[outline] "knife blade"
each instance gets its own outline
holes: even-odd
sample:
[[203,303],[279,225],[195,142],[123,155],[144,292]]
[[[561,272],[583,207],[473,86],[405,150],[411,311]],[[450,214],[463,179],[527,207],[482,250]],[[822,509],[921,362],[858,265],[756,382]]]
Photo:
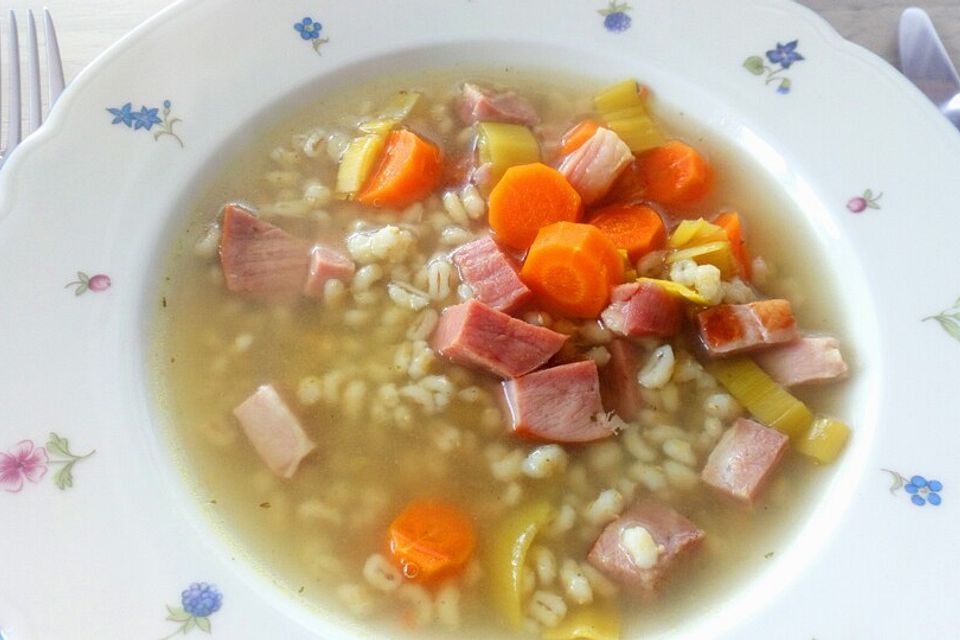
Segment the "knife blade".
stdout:
[[907,8],[901,16],[899,34],[899,46],[902,72],[928,97],[958,130],[960,130],[960,78],[945,49],[928,15],[920,8]]

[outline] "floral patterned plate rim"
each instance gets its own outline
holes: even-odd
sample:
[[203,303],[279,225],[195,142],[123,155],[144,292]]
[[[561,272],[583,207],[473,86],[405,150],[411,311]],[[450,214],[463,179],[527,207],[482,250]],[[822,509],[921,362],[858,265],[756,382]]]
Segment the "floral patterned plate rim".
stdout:
[[[679,625],[671,637],[764,638],[788,628],[794,637],[950,637],[960,625],[951,596],[960,590],[954,548],[942,543],[960,535],[956,506],[959,395],[951,388],[960,375],[960,263],[954,257],[960,185],[951,171],[960,156],[960,137],[912,86],[881,60],[842,39],[815,14],[787,0],[598,2],[552,0],[463,2],[416,0],[404,3],[199,0],[175,4],[121,41],[73,81],[44,128],[20,147],[0,174],[0,334],[0,407],[0,521],[4,524],[0,582],[0,634],[7,640],[195,637],[232,638],[385,637],[303,594],[287,594],[221,542],[209,519],[210,506],[193,498],[177,470],[149,382],[148,326],[163,302],[156,297],[159,263],[177,220],[217,159],[239,135],[272,124],[290,104],[300,104],[353,79],[439,64],[503,64],[549,59],[553,68],[615,79],[632,74],[652,86],[660,109],[674,109],[758,160],[804,213],[803,224],[842,298],[855,369],[842,412],[855,431],[842,461],[829,471],[815,503],[759,574],[747,577],[718,605]],[[238,66],[257,79],[257,92],[211,91],[210,78],[228,79]],[[904,585],[925,585],[922,617],[903,605]],[[253,47],[213,47],[225,31]],[[862,109],[864,94],[883,102],[882,112]],[[444,29],[431,29],[423,15],[443,16]],[[924,172],[912,165],[918,148],[923,150]],[[868,601],[870,617],[849,616]],[[874,152],[881,131],[884,153]]]

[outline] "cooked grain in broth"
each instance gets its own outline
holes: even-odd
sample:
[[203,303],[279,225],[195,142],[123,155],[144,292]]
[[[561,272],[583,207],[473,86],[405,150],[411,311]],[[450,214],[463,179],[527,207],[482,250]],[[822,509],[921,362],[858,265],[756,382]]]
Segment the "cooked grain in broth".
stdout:
[[[475,129],[462,123],[450,105],[466,78],[488,87],[510,88],[530,100],[539,115],[538,134],[546,162],[555,164],[560,135],[594,109],[592,99],[605,82],[514,71],[495,73],[458,70],[374,82],[332,94],[242,148],[199,199],[168,260],[155,339],[158,394],[171,422],[170,437],[187,479],[212,520],[244,557],[308,607],[349,612],[392,637],[404,633],[478,637],[514,634],[498,604],[489,563],[505,518],[545,502],[551,511],[528,553],[520,583],[521,627],[531,638],[558,629],[577,612],[610,603],[622,613],[622,637],[667,630],[722,604],[743,583],[775,560],[810,509],[817,485],[831,472],[790,451],[753,507],[722,498],[700,480],[700,472],[724,431],[747,412],[700,363],[686,336],[633,338],[645,356],[669,343],[675,362],[663,379],[639,389],[644,407],[634,419],[615,423],[616,435],[594,442],[572,444],[525,439],[512,435],[497,376],[451,361],[430,348],[440,312],[470,296],[449,256],[455,248],[488,233],[485,190],[457,182],[395,212],[334,198],[338,159],[361,122],[402,90],[423,94],[402,126],[440,145],[448,163],[474,145]],[[754,267],[752,288],[738,278],[727,279],[719,296],[732,305],[778,296],[788,299],[804,332],[837,335],[848,360],[852,357],[801,213],[752,159],[653,99],[662,129],[702,151],[717,172],[712,192],[695,206],[699,216],[735,209],[743,219]],[[216,216],[226,202],[241,202],[264,220],[296,236],[334,246],[357,262],[352,278],[326,281],[322,297],[266,303],[227,289],[217,253],[221,235]],[[703,529],[702,547],[681,554],[654,595],[637,595],[586,560],[601,531],[633,503],[648,498],[669,506]],[[410,504],[425,497],[455,505],[471,520],[478,545],[469,562],[446,578],[426,584],[403,577],[386,544],[390,523]],[[288,480],[271,473],[231,412],[263,384],[273,384],[317,446]],[[538,311],[535,303],[514,315],[572,337],[577,356],[606,367],[614,334],[592,319],[571,320]],[[818,414],[843,414],[842,384],[793,389]]]

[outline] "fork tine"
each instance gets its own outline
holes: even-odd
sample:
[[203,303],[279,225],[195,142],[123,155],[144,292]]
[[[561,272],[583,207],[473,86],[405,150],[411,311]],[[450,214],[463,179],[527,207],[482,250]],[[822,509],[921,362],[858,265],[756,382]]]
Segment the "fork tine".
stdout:
[[11,94],[9,99],[10,105],[8,112],[8,131],[9,137],[5,151],[5,157],[11,153],[21,140],[21,101],[20,78],[19,42],[16,17],[14,11],[10,9],[8,27],[8,61],[9,71],[8,84]]
[[38,129],[42,122],[42,105],[39,52],[35,17],[32,10],[28,10],[28,74],[27,78],[29,125],[28,134]]
[[48,68],[48,98],[50,108],[54,105],[64,88],[65,84],[61,58],[57,36],[49,9],[44,8],[44,13],[46,53]]

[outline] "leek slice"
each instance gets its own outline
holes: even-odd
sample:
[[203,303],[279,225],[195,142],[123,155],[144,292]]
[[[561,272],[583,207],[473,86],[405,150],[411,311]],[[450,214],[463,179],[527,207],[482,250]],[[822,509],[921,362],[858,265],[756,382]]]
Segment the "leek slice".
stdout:
[[394,127],[406,118],[416,105],[421,95],[420,93],[402,91],[392,98],[376,116],[360,123],[358,127],[361,131],[385,136]]
[[812,413],[803,403],[774,381],[749,357],[739,356],[709,361],[704,364],[706,370],[718,380],[759,422],[785,433],[795,441],[807,431],[813,421]]
[[385,145],[386,137],[393,128],[409,115],[420,98],[420,93],[402,91],[395,96],[373,117],[360,123],[357,128],[365,134],[353,139],[344,152],[339,163],[335,193],[336,197],[342,199],[351,199],[363,186],[370,174]]
[[794,445],[795,449],[801,453],[815,459],[818,463],[825,464],[832,462],[836,459],[850,436],[850,429],[845,423],[837,419],[826,417],[816,418],[805,434],[795,440]]
[[496,184],[509,167],[539,162],[541,158],[540,146],[536,138],[529,128],[523,125],[492,122],[479,122],[476,126],[478,137],[478,152],[480,164],[491,164],[491,178],[490,187]]
[[682,248],[720,241],[728,241],[729,239],[724,229],[719,226],[709,222],[702,218],[695,220],[683,220],[676,228],[669,238],[668,245],[672,248]]
[[605,122],[606,126],[619,136],[630,148],[633,153],[639,153],[649,149],[664,145],[667,141],[665,137],[660,131],[654,121],[648,116],[636,118]]
[[738,266],[733,254],[729,241],[725,240],[672,251],[666,258],[666,263],[670,265],[686,259],[694,260],[698,265],[707,264],[715,265],[720,271],[722,278],[726,279],[738,273]]
[[522,587],[523,571],[528,551],[540,529],[548,522],[552,514],[552,510],[547,502],[534,502],[516,510],[501,523],[493,533],[487,555],[490,596],[494,606],[503,616],[508,624],[517,629],[523,626]]
[[594,104],[604,125],[618,135],[630,148],[633,153],[638,153],[664,144],[667,141],[647,111],[645,95],[635,80],[625,80],[604,90],[594,98]]
[[637,278],[636,282],[641,283],[650,283],[655,284],[663,288],[669,294],[680,297],[688,301],[698,305],[705,306],[709,306],[709,301],[698,293],[691,289],[681,284],[668,280],[664,280],[645,277]]
[[343,199],[352,198],[362,187],[371,172],[385,145],[385,136],[371,133],[353,139],[344,152],[339,165],[336,183],[336,197]]
[[594,97],[594,106],[599,113],[607,113],[636,106],[642,106],[643,101],[637,81],[633,79],[627,79],[606,88]]
[[542,636],[543,640],[620,640],[620,612],[614,604],[608,600],[585,607],[576,609],[567,614],[557,627],[545,629]]
[[620,120],[629,120],[647,116],[647,110],[641,101],[636,106],[632,106],[625,108],[607,112],[602,112],[605,120],[609,122],[614,122]]

